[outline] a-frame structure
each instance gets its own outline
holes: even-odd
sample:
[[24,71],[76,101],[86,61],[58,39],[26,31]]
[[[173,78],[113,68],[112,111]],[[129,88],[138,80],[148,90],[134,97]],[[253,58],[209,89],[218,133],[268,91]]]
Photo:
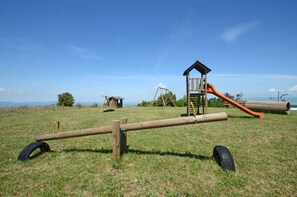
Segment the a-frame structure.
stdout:
[[[155,102],[156,98],[156,97],[158,94],[159,93],[163,103],[163,107],[166,107],[167,105],[167,101],[164,97],[164,95],[163,91],[165,91],[165,94],[166,96],[169,91],[170,93],[169,89],[158,86],[156,90],[156,92],[153,100],[151,104],[151,106],[152,108]],[[172,102],[175,107],[176,107],[174,100],[172,97],[169,97],[169,100],[170,98]]]
[[[197,60],[194,64],[184,71],[183,75],[186,76],[186,81],[187,101],[187,114],[188,116],[192,115],[196,115],[195,113],[201,114],[199,113],[200,105],[202,108],[202,114],[206,114],[207,112],[207,74],[212,70]],[[190,74],[190,73],[193,69],[197,70],[200,74],[200,77],[193,78]]]

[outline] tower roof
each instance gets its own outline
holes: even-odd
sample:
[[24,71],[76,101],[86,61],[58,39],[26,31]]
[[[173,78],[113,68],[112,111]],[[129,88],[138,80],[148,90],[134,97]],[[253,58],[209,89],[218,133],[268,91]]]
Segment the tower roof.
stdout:
[[194,64],[184,71],[183,75],[185,76],[186,75],[193,69],[195,68],[196,70],[202,74],[206,75],[207,73],[211,71],[212,70],[197,60],[196,61]]

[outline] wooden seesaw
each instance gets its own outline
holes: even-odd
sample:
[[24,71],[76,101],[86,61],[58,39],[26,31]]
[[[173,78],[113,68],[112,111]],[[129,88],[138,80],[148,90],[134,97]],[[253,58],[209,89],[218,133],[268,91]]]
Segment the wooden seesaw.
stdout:
[[[50,151],[50,146],[43,141],[55,140],[59,139],[77,137],[92,135],[96,135],[103,134],[112,133],[113,151],[113,159],[115,160],[119,159],[121,155],[125,153],[127,148],[127,132],[129,131],[155,128],[176,126],[190,124],[211,122],[227,120],[227,115],[224,111],[219,113],[216,113],[203,115],[175,118],[159,120],[134,123],[127,124],[128,119],[126,117],[119,120],[114,120],[111,126],[106,126],[95,128],[54,133],[40,135],[35,138],[36,142],[31,143],[22,150],[18,157],[18,160],[25,161],[30,158],[30,156],[35,150],[39,148],[41,152],[45,152]],[[213,155],[216,160],[223,169],[229,171],[235,171],[235,166],[234,161],[232,155],[228,149],[224,146],[215,146],[213,151]]]

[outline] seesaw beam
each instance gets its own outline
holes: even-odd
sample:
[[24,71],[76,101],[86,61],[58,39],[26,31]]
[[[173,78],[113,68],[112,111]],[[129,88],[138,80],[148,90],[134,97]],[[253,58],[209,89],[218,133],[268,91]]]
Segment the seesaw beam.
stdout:
[[[199,123],[203,123],[216,121],[220,121],[227,120],[227,114],[224,112],[219,112],[221,113],[217,113],[202,115],[186,117],[175,118],[160,120],[141,122],[137,123],[123,124],[120,125],[120,129],[127,131],[139,130],[146,129],[175,126],[182,125]],[[113,129],[113,126],[103,126],[103,127],[87,129],[62,132],[46,134],[36,136],[35,140],[38,141],[44,141],[60,139],[68,138],[85,136],[92,135],[96,135],[103,134],[112,133]]]

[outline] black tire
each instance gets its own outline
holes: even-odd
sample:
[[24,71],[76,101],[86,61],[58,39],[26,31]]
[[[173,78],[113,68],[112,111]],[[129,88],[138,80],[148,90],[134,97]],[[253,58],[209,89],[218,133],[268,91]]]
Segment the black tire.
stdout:
[[213,150],[213,156],[224,171],[234,171],[235,173],[235,165],[233,157],[231,153],[228,149],[227,147],[223,146],[215,146]]
[[20,153],[18,157],[18,160],[22,161],[26,161],[28,158],[32,158],[30,156],[32,152],[33,152],[37,149],[39,148],[42,151],[39,153],[48,152],[50,151],[50,147],[47,143],[39,141],[40,142],[34,142],[25,147]]

